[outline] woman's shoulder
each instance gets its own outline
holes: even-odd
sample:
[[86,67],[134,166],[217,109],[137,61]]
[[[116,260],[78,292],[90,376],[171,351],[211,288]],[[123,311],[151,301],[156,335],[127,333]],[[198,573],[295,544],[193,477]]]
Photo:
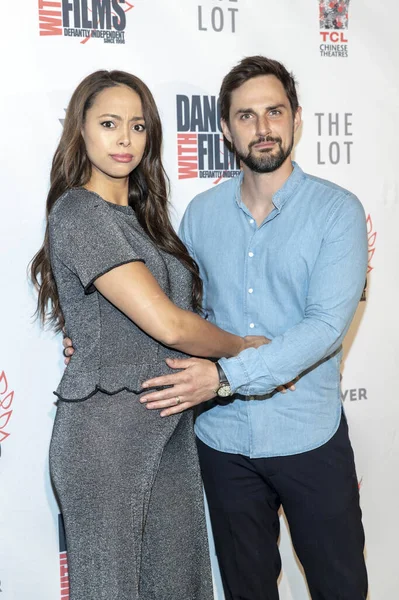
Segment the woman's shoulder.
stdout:
[[106,202],[99,196],[95,193],[80,187],[81,188],[72,188],[63,193],[55,202],[51,210],[49,217],[49,222],[54,225],[61,221],[66,227],[68,223],[73,222],[75,226],[78,221],[86,221],[97,217],[101,214],[102,217],[112,218]]

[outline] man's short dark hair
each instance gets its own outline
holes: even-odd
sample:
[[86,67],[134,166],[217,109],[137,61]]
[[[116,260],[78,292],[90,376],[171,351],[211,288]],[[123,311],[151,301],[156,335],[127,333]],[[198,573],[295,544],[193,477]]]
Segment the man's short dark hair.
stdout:
[[221,118],[229,124],[229,114],[231,103],[231,93],[242,85],[247,81],[258,76],[270,75],[274,75],[282,84],[289,100],[293,116],[295,115],[299,105],[294,77],[287,70],[280,62],[259,55],[244,58],[224,77],[220,91],[220,96]]

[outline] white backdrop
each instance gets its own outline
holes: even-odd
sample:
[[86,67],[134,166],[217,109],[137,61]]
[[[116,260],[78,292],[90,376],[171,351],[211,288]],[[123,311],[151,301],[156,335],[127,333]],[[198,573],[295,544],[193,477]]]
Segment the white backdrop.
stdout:
[[[200,107],[211,106],[224,74],[243,56],[260,53],[281,60],[296,75],[304,119],[294,156],[305,171],[330,179],[358,194],[369,217],[369,268],[367,300],[361,303],[345,345],[346,357],[343,372],[343,397],[356,455],[366,535],[371,600],[393,600],[398,597],[397,536],[399,531],[398,504],[398,429],[397,374],[399,359],[397,302],[399,295],[397,268],[399,258],[397,233],[399,190],[396,143],[399,128],[398,91],[399,49],[397,34],[399,7],[395,0],[379,3],[369,0],[347,2],[308,0],[106,0],[99,3],[93,0],[24,0],[4,6],[1,39],[2,74],[1,111],[2,119],[0,233],[0,442],[1,446],[0,555],[0,598],[7,600],[55,600],[68,597],[66,558],[59,553],[58,511],[48,479],[47,452],[55,410],[53,393],[63,368],[60,339],[31,321],[36,299],[26,277],[26,265],[42,243],[45,199],[48,187],[50,162],[60,134],[65,107],[74,88],[84,76],[99,68],[117,68],[132,72],[143,78],[155,94],[165,129],[164,160],[172,185],[173,221],[177,225],[189,200],[199,192],[217,184],[220,174],[229,176],[220,153],[218,129],[212,121],[200,124]],[[280,547],[284,562],[279,592],[282,600],[308,600],[309,596],[284,524]],[[223,596],[212,550],[217,600]],[[195,118],[187,128],[181,106],[189,107]],[[216,159],[212,162],[211,147],[216,147]]]

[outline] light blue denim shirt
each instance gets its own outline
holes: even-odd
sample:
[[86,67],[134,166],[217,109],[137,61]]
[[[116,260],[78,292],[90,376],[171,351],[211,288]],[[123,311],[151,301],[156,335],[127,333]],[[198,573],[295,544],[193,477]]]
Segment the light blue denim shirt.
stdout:
[[[282,188],[273,197],[274,209],[259,227],[241,199],[242,175],[196,196],[188,207],[181,223],[180,236],[199,266],[204,285],[203,307],[210,321],[224,329],[239,335],[264,335],[273,342],[258,349],[247,349],[236,357],[219,361],[235,393],[233,402],[223,407],[211,401],[196,422],[196,433],[202,441],[218,451],[243,454],[254,458],[295,454],[316,448],[330,439],[338,427],[341,413],[340,378],[341,344],[358,304],[365,281],[368,255],[366,225],[363,207],[354,195],[332,183],[306,174],[293,162],[294,169]],[[300,374],[295,392],[279,393],[274,388],[293,379]]]

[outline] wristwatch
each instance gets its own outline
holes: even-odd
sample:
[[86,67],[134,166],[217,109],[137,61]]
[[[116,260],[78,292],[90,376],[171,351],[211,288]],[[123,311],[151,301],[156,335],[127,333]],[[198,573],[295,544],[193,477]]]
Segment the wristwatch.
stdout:
[[218,372],[219,380],[219,387],[215,391],[219,399],[220,398],[229,398],[233,393],[231,387],[227,378],[220,364],[217,361],[215,364]]

